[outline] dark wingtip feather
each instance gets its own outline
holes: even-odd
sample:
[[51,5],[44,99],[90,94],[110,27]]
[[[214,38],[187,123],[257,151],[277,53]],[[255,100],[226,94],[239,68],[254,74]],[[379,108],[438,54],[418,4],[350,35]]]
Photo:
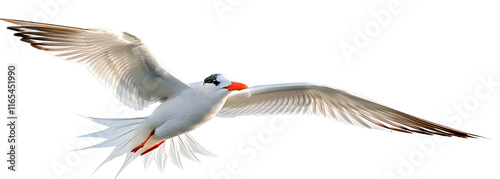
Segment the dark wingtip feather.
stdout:
[[85,31],[90,29],[87,29],[75,27],[67,26],[51,24],[47,23],[43,23],[26,21],[21,20],[9,19],[0,18],[0,20],[1,20],[18,25],[20,26],[16,26],[8,27],[9,29],[13,30],[16,28],[23,27],[42,28],[47,28],[51,30],[64,31],[69,31],[73,32],[78,31]]
[[7,29],[15,31],[19,31],[17,32],[21,31],[20,27],[21,29],[21,26],[8,26]]
[[32,43],[31,46],[40,50],[44,50],[45,48],[38,45],[34,43]]
[[15,33],[14,36],[23,37],[24,37],[27,36],[22,33]]
[[0,18],[0,20],[1,20],[12,23],[17,24],[14,22],[19,21],[21,20],[8,19],[4,18]]

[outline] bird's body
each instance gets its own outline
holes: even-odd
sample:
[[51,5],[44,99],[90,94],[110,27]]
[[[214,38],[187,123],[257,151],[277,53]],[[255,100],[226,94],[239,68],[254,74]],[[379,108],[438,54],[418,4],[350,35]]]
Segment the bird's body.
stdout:
[[167,139],[190,131],[198,127],[215,116],[221,109],[228,94],[222,93],[214,95],[207,95],[207,93],[200,89],[202,87],[201,84],[183,92],[177,96],[175,96],[159,105],[145,121],[145,125],[156,128],[156,131],[154,137],[158,139]]
[[219,74],[214,74],[197,83],[186,84],[174,77],[160,66],[146,47],[138,38],[129,33],[103,30],[87,29],[8,19],[0,19],[20,26],[7,27],[18,32],[13,35],[21,37],[22,41],[29,43],[34,47],[51,53],[66,60],[73,61],[86,65],[92,73],[108,87],[122,103],[137,110],[145,109],[149,104],[160,102],[161,104],[147,117],[120,119],[89,118],[95,122],[110,127],[105,130],[85,135],[82,137],[97,137],[107,139],[101,143],[87,148],[115,147],[103,164],[118,156],[126,154],[126,159],[120,171],[135,158],[145,155],[145,166],[149,165],[153,158],[162,170],[168,157],[176,165],[181,166],[180,156],[197,160],[196,154],[213,155],[198,144],[188,133],[216,116],[221,117],[276,115],[316,115],[364,127],[411,133],[420,133],[430,135],[453,136],[468,138],[474,138],[479,136],[434,123],[399,111],[345,91],[325,86],[306,83],[277,84],[248,87],[241,83],[233,82]]

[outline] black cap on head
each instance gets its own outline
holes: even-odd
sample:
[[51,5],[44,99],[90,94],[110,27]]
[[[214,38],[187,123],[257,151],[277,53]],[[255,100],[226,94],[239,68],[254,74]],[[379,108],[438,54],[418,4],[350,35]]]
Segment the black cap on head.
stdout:
[[213,74],[208,77],[204,79],[204,83],[202,84],[208,83],[212,83],[216,86],[218,86],[220,82],[218,81],[217,80],[217,76],[221,75],[219,74]]

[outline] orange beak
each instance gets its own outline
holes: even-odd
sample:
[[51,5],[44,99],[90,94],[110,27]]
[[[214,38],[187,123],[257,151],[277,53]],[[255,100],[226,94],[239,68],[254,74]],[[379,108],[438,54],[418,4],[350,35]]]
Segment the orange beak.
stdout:
[[239,90],[245,89],[249,87],[248,86],[242,83],[236,82],[231,81],[233,82],[231,82],[232,84],[224,88],[228,89],[228,91]]

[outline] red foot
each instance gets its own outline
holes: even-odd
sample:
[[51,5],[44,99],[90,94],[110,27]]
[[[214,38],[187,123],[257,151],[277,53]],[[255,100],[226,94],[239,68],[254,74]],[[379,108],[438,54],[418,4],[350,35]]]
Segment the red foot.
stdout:
[[161,141],[161,142],[146,150],[142,153],[141,152],[141,156],[147,153],[148,153],[153,150],[157,148],[166,141]]
[[139,149],[143,147],[145,143],[143,142],[142,144],[134,148],[131,152],[136,153]]
[[144,146],[148,139],[154,134],[155,130],[153,130],[149,135],[144,142],[143,142],[138,146],[134,148],[131,152],[135,153]]

